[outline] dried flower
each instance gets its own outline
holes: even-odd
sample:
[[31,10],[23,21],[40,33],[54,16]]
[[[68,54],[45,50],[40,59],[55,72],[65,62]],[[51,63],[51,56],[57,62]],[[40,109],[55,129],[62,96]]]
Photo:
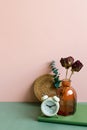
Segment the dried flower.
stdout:
[[83,64],[78,60],[72,64],[72,71],[74,71],[79,72],[83,66]]
[[60,62],[62,66],[66,68],[67,70],[70,66],[71,68],[72,63],[73,65],[74,59],[74,58],[70,56],[66,58],[61,58]]
[[65,79],[67,79],[68,70],[72,65],[74,61],[74,58],[70,56],[66,58],[61,58],[60,62],[62,66],[66,68],[66,75]]
[[[74,62],[74,58],[70,56],[69,57],[63,58],[60,59],[60,62],[63,68],[64,66],[66,70],[66,75],[65,79],[66,79],[70,80],[72,75],[73,75],[74,72],[79,72],[83,66],[83,64],[78,60]],[[51,68],[54,74],[53,79],[54,77],[54,84],[56,88],[60,86],[59,85],[61,81],[59,78],[59,75],[58,70],[55,66],[55,61],[52,61],[50,65]],[[69,68],[71,68],[71,73],[68,79],[67,77]]]
[[78,60],[74,62],[71,67],[71,74],[69,78],[70,81],[72,75],[73,75],[75,71],[78,72],[80,71],[83,66],[83,64]]

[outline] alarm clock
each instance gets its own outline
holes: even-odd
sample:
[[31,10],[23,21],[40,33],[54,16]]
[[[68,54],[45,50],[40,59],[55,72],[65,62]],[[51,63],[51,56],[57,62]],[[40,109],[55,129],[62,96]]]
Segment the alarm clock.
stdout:
[[42,101],[41,106],[41,110],[44,115],[49,117],[57,115],[57,114],[59,110],[60,104],[59,106],[59,101],[60,101],[59,97],[55,96],[51,97],[48,97],[48,95],[44,95],[41,99]]

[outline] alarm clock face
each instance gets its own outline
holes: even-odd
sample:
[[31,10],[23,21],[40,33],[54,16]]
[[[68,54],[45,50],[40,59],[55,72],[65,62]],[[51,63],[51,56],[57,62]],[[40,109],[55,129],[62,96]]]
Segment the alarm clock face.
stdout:
[[44,115],[48,116],[52,116],[56,115],[59,109],[59,103],[56,102],[50,99],[46,99],[48,100],[43,101],[41,105],[41,110]]

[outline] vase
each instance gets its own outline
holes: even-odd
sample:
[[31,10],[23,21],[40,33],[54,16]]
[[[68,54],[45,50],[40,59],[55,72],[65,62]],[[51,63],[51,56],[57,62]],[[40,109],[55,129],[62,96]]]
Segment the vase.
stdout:
[[60,108],[58,112],[58,115],[66,116],[74,114],[76,112],[77,100],[77,95],[75,90],[72,86],[71,88],[71,82],[72,81],[68,80],[64,79],[66,80],[62,80],[61,85],[57,90],[56,93],[57,91],[57,95],[60,99]]

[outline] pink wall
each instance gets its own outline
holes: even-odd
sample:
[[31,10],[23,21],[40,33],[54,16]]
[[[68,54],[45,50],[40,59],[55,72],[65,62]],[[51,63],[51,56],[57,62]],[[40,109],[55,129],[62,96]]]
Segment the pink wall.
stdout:
[[31,87],[34,80],[39,76],[45,73],[49,72],[48,66],[48,62],[54,59],[58,66],[62,77],[66,76],[65,75],[65,71],[60,65],[59,61],[61,57],[65,57],[71,55],[76,59],[80,59],[84,65],[83,69],[79,73],[75,73],[72,78],[72,85],[76,90],[78,94],[78,101],[87,101],[87,87],[86,83],[87,71],[87,0],[2,0],[0,3],[0,101],[35,101],[36,99],[33,93],[33,87]]

